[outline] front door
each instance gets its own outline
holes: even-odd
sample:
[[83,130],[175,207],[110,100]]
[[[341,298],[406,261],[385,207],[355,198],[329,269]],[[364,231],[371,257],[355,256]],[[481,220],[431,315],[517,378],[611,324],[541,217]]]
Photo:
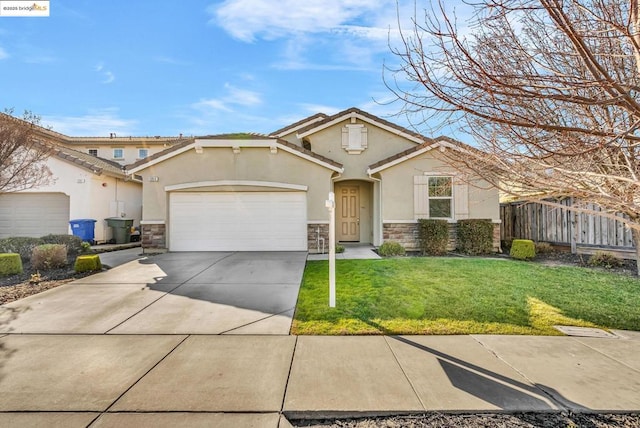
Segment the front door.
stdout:
[[360,220],[359,216],[360,206],[360,191],[359,186],[340,186],[338,189],[339,203],[337,217],[337,237],[338,241],[360,242]]

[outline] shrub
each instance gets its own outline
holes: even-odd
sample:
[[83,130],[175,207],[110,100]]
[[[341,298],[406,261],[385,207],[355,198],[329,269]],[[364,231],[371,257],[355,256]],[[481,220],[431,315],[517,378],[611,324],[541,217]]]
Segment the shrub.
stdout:
[[23,273],[23,269],[22,262],[20,255],[16,253],[0,253],[0,276],[6,276],[15,274],[19,274]]
[[74,267],[75,272],[79,272],[98,271],[102,269],[102,265],[98,254],[94,254],[92,255],[81,255],[77,257],[75,262]]
[[511,246],[510,255],[513,258],[520,260],[527,260],[535,258],[535,247],[534,242],[530,240],[518,239],[514,239]]
[[83,247],[82,246],[83,242],[81,238],[77,236],[73,235],[55,235],[51,234],[42,237],[41,239],[44,244],[59,244],[67,246],[67,253],[70,255],[76,255],[82,252]]
[[91,244],[87,242],[82,242],[81,245],[81,253],[83,254],[90,253],[91,251]]
[[491,220],[481,219],[468,219],[464,220],[459,220],[457,226],[457,250],[465,254],[473,255],[490,254],[493,250],[493,238],[494,226]]
[[345,247],[344,246],[340,244],[336,244],[335,249],[335,253],[344,253],[345,249]]
[[553,252],[554,251],[553,247],[550,243],[546,242],[539,242],[535,243],[535,248],[536,254],[549,254]]
[[40,238],[26,237],[10,237],[8,238],[0,239],[0,253],[16,253],[20,255],[22,262],[28,262],[31,256],[33,249],[37,246],[43,244],[42,240]]
[[42,270],[53,269],[63,267],[67,264],[67,251],[66,246],[59,244],[44,244],[34,248],[31,257],[31,264],[33,269]]
[[393,241],[386,241],[378,248],[378,252],[380,256],[387,257],[398,256],[402,256],[406,254],[406,250],[400,243]]
[[420,252],[424,255],[442,255],[447,253],[447,246],[449,239],[449,226],[447,220],[419,219],[418,222],[418,242]]
[[589,266],[601,267],[609,269],[620,267],[624,264],[623,260],[614,254],[609,252],[603,251],[596,251],[594,255],[591,256],[587,262]]

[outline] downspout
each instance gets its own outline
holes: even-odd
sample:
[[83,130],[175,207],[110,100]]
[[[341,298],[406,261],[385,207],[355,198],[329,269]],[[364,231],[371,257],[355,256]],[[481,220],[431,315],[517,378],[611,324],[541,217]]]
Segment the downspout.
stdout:
[[[378,183],[379,190],[378,207],[378,224],[374,226],[378,227],[379,236],[379,244],[383,243],[383,234],[382,229],[383,229],[382,206],[382,190],[381,179],[374,177],[369,168],[367,172],[369,178],[373,181]],[[375,236],[375,231],[374,234],[374,242],[376,241]],[[375,196],[374,198],[374,204],[375,202]]]

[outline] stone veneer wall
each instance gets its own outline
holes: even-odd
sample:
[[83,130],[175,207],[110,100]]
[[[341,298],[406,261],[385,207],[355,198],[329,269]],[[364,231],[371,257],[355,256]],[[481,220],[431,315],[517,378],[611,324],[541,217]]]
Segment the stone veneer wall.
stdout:
[[329,224],[308,224],[307,229],[308,249],[309,253],[318,253],[322,251],[322,244],[320,244],[320,249],[318,246],[318,228],[320,231],[320,237],[324,238],[324,244],[325,252],[329,251],[328,245],[329,245]]
[[141,224],[141,241],[143,250],[153,252],[162,251],[166,251],[166,228],[165,224]]
[[[407,251],[418,251],[418,223],[383,223],[383,241],[395,241],[401,243]],[[449,223],[449,239],[447,249],[449,251],[455,251],[457,238],[456,239],[457,223]],[[497,252],[501,252],[500,243],[500,224],[494,224],[493,237],[493,249]]]

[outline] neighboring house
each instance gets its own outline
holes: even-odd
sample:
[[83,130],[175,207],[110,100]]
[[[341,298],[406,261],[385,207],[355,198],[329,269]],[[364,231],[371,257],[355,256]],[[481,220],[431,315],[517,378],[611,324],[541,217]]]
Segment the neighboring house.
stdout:
[[115,162],[123,166],[140,160],[164,150],[177,142],[182,140],[182,135],[178,138],[174,137],[117,137],[113,134],[109,137],[69,137],[65,136],[59,143],[71,148],[95,156]]
[[416,248],[417,220],[423,218],[447,219],[454,230],[457,220],[470,218],[489,219],[495,223],[494,246],[499,249],[499,212],[498,191],[479,179],[470,180],[466,171],[455,170],[445,162],[444,151],[453,150],[464,156],[465,145],[445,137],[431,139],[352,107],[332,116],[317,114],[268,135],[232,134],[202,137],[180,143],[128,166],[127,172],[143,180],[142,241],[146,251],[197,251],[290,250],[318,252],[328,245],[328,212],[325,205],[329,192],[336,192],[336,238],[342,242],[355,242],[378,245],[387,240],[399,241],[408,249]]
[[141,182],[127,175],[119,164],[62,146],[55,146],[46,164],[52,173],[52,179],[49,185],[24,191],[4,194],[0,195],[0,237],[19,236],[39,237],[48,234],[71,234],[69,221],[76,219],[95,219],[95,241],[104,242],[111,239],[112,232],[104,219],[110,217],[125,217],[134,219],[134,225],[138,225],[141,218]]

